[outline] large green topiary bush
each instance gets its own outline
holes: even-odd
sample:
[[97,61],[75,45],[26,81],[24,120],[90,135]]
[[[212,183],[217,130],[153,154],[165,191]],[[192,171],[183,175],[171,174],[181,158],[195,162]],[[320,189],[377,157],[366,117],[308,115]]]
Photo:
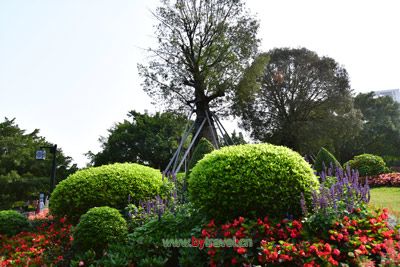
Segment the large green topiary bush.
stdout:
[[18,212],[13,210],[3,210],[1,211],[0,212],[0,235],[5,235],[12,236],[22,231],[24,231],[29,230],[30,226],[28,219],[25,216]]
[[97,207],[91,208],[88,212],[81,216],[81,218],[73,233],[73,246],[75,250],[82,253],[91,249],[95,251],[97,256],[101,256],[104,249],[106,249],[109,244],[126,241],[128,233],[127,223],[117,209],[111,208],[106,206],[104,207]]
[[333,154],[332,154],[326,149],[322,147],[321,148],[316,157],[314,164],[314,168],[318,173],[322,173],[320,172],[324,171],[324,165],[327,169],[328,168],[331,166],[331,163],[335,169],[337,167],[341,168],[341,166],[337,159],[335,158]]
[[202,159],[205,155],[215,150],[214,146],[208,140],[204,138],[201,138],[194,151],[193,150],[193,154],[189,162],[189,170],[190,170],[195,166],[198,161]]
[[360,176],[372,176],[381,174],[386,172],[389,170],[387,167],[385,162],[382,157],[376,155],[370,154],[362,154],[357,156],[356,156],[351,160],[349,160],[346,164],[345,162],[345,166],[349,165],[351,169],[355,169],[358,170]]
[[296,216],[301,215],[300,199],[303,192],[306,199],[311,200],[311,190],[318,188],[318,180],[309,164],[297,153],[285,147],[268,144],[254,144],[225,147],[212,152],[199,161],[193,169],[189,179],[188,187],[190,200],[210,216],[221,220],[230,219],[240,216],[264,216],[268,215],[280,217],[288,214]]
[[66,215],[70,221],[74,223],[78,221],[79,217],[91,208],[97,206],[109,206],[119,209],[123,209],[127,204],[128,195],[130,195],[132,202],[136,203],[140,200],[148,199],[162,193],[166,180],[163,184],[161,173],[155,169],[137,164],[125,163],[117,163],[110,165],[105,165],[98,167],[94,167],[81,170],[71,175],[66,179],[59,183],[52,194],[50,200],[50,213],[60,216]]

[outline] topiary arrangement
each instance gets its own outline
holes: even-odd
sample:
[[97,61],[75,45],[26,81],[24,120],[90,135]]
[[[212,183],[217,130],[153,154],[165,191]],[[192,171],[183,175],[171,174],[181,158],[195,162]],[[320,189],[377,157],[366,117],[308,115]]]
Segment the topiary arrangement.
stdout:
[[344,164],[347,167],[348,164],[351,169],[355,169],[358,170],[360,176],[372,176],[381,174],[389,171],[388,167],[387,167],[385,162],[382,157],[376,155],[370,154],[362,154],[357,156],[356,156],[351,160]]
[[205,155],[215,150],[214,146],[208,140],[204,138],[201,138],[195,149],[191,158],[188,165],[189,170],[190,170],[195,166],[198,161],[202,159]]
[[1,211],[0,212],[0,235],[3,235],[12,236],[22,231],[25,231],[30,229],[30,224],[28,220],[25,216],[18,212],[13,210],[3,210]]
[[51,213],[57,216],[67,216],[70,222],[74,223],[78,221],[79,217],[91,208],[97,206],[109,206],[119,209],[123,209],[127,204],[128,195],[131,195],[131,201],[136,203],[140,200],[145,200],[153,197],[157,195],[167,194],[161,190],[168,191],[167,181],[163,182],[161,174],[158,170],[137,164],[125,163],[116,163],[109,165],[105,165],[98,167],[93,167],[81,170],[71,175],[66,179],[59,183],[53,192],[50,199],[50,209]]
[[91,249],[94,250],[97,256],[101,256],[104,249],[106,249],[109,244],[126,241],[128,230],[127,223],[117,209],[116,209],[105,206],[103,207],[97,207],[91,208],[88,212],[81,216],[81,218],[73,233],[73,245],[74,249],[82,253]]
[[335,155],[331,154],[326,148],[325,150],[322,146],[317,155],[313,166],[315,170],[319,173],[322,173],[320,172],[324,171],[324,165],[327,169],[328,168],[331,166],[332,163],[333,168],[339,167],[340,168],[341,168],[341,164],[338,161],[334,156]]
[[193,168],[188,182],[189,196],[194,205],[200,208],[211,217],[223,220],[234,218],[238,216],[262,216],[269,215],[275,217],[288,215],[301,216],[300,200],[302,192],[307,202],[311,200],[311,191],[318,188],[319,183],[310,165],[297,153],[286,147],[267,144],[254,144],[225,147],[207,155]]

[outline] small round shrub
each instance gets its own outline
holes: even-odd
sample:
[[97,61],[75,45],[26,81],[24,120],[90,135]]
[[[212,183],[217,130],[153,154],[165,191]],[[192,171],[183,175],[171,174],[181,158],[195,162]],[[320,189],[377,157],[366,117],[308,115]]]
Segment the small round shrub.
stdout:
[[30,226],[28,219],[25,216],[18,212],[13,210],[3,210],[1,211],[0,212],[0,235],[3,235],[12,236],[22,231],[24,231],[29,230]]
[[109,165],[105,165],[98,167],[92,167],[78,171],[59,183],[53,192],[50,199],[50,209],[51,213],[57,216],[67,216],[70,222],[75,223],[78,221],[80,216],[93,207],[100,206],[110,206],[122,210],[127,204],[128,195],[131,195],[131,201],[136,203],[140,200],[145,200],[159,195],[163,195],[163,188],[167,190],[170,186],[164,186],[167,182],[163,183],[161,173],[155,169],[137,164],[125,163],[116,163]]
[[108,244],[122,242],[126,240],[128,233],[127,223],[117,209],[111,208],[106,206],[104,207],[97,207],[91,208],[88,212],[81,216],[80,220],[73,233],[73,246],[77,251],[82,252],[93,249],[99,257],[102,254],[103,250],[107,248]]
[[378,175],[384,173],[388,171],[388,169],[385,162],[382,157],[376,155],[370,154],[362,154],[357,156],[356,156],[351,160],[344,164],[347,168],[348,164],[351,169],[359,170],[358,171],[360,176],[371,176]]
[[193,169],[188,182],[189,196],[193,203],[211,217],[223,220],[230,219],[240,216],[270,216],[279,217],[287,215],[301,216],[300,198],[303,193],[307,202],[311,200],[311,190],[318,188],[319,183],[310,165],[297,153],[286,147],[267,144],[252,144],[226,147],[212,152],[199,161]]
[[189,170],[190,170],[195,166],[198,161],[202,159],[205,155],[215,150],[214,146],[206,139],[205,138],[201,138],[194,151],[193,150],[193,154],[189,162]]
[[329,168],[331,165],[332,163],[333,168],[340,167],[338,168],[342,168],[340,164],[334,156],[333,154],[332,154],[326,149],[322,147],[319,151],[317,155],[313,166],[315,170],[319,173],[322,173],[320,172],[324,171],[324,165],[325,167],[325,168]]

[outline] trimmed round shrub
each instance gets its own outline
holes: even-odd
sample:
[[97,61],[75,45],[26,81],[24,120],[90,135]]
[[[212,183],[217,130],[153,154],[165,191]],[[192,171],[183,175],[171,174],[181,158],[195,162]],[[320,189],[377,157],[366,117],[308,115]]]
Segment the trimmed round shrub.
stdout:
[[84,252],[91,249],[95,251],[97,256],[101,256],[104,249],[108,248],[108,244],[122,242],[126,240],[128,233],[127,223],[118,210],[110,207],[105,206],[103,207],[97,207],[91,208],[88,212],[81,216],[80,220],[73,233],[73,246],[77,251]]
[[199,160],[200,160],[207,154],[215,150],[214,146],[208,140],[204,138],[201,138],[195,149],[191,158],[189,162],[189,170],[193,168]]
[[0,235],[3,235],[12,236],[20,232],[25,231],[30,229],[30,225],[28,220],[25,216],[18,212],[13,210],[3,210],[1,211],[0,212]]
[[67,216],[70,222],[75,223],[79,220],[79,217],[93,207],[100,206],[110,206],[122,210],[127,204],[129,194],[133,203],[143,200],[149,199],[157,195],[163,195],[163,188],[167,191],[166,181],[163,183],[160,171],[149,167],[130,163],[116,163],[109,165],[105,165],[98,167],[92,167],[78,171],[59,183],[53,192],[50,199],[50,209],[51,213],[57,216]]
[[333,154],[332,154],[326,149],[322,147],[319,151],[317,155],[313,166],[315,170],[319,173],[320,173],[325,170],[324,167],[325,165],[325,168],[329,168],[331,165],[332,163],[333,168],[340,167],[338,168],[342,168],[340,164],[334,156]]
[[363,154],[356,156],[351,160],[344,164],[347,168],[348,164],[351,169],[359,170],[358,171],[360,176],[371,176],[378,175],[384,173],[388,171],[388,169],[385,162],[382,157],[376,155],[370,154]]
[[199,161],[193,169],[188,182],[189,196],[193,203],[211,217],[223,220],[230,219],[240,216],[268,216],[279,217],[287,215],[299,216],[301,212],[300,201],[302,192],[308,202],[311,198],[311,190],[318,188],[319,183],[310,165],[305,161],[301,155],[286,147],[267,144],[252,144],[226,147],[212,152]]

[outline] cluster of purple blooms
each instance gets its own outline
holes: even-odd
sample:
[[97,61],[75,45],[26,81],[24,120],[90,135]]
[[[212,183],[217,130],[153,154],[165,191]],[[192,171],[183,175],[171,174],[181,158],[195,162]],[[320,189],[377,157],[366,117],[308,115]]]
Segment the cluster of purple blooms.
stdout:
[[[320,179],[321,181],[319,189],[312,192],[312,206],[313,212],[318,212],[320,211],[325,212],[329,210],[336,213],[344,211],[351,212],[356,208],[365,203],[368,203],[370,199],[370,190],[368,183],[368,179],[365,179],[365,183],[361,183],[359,179],[359,174],[357,170],[351,170],[348,165],[345,170],[339,167],[333,168],[332,165],[329,169],[320,173]],[[307,216],[308,212],[303,193],[301,199],[301,205],[304,216]],[[329,187],[329,179],[331,179],[335,176],[335,180]]]
[[[169,173],[163,173],[162,180],[167,179],[175,185],[174,190],[170,193],[170,197],[166,199],[162,198],[158,195],[153,199],[146,200],[142,201],[139,201],[137,208],[132,211],[128,211],[128,217],[131,218],[133,217],[138,218],[143,218],[141,219],[148,218],[158,216],[159,220],[165,212],[169,211],[174,212],[176,203],[178,202],[177,189],[177,182],[176,175]],[[128,204],[130,204],[131,200],[130,194],[128,197]]]

